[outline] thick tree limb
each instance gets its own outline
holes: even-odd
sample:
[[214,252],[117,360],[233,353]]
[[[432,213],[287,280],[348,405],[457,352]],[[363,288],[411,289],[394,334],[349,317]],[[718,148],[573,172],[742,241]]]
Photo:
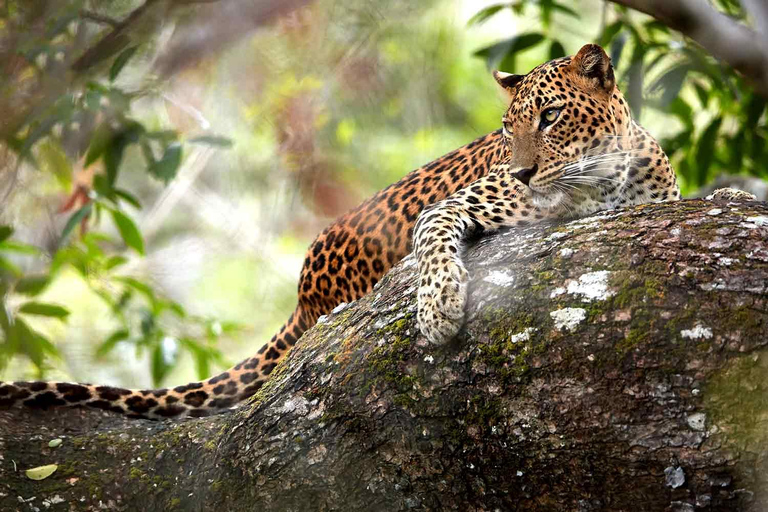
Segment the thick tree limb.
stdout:
[[[208,419],[161,423],[133,421],[84,410],[32,413],[0,411],[0,509],[5,510],[275,510],[679,510],[767,510],[768,490],[768,204],[723,204],[694,200],[608,212],[561,226],[532,228],[483,238],[467,252],[467,264],[472,275],[467,327],[453,344],[437,349],[415,333],[415,264],[410,257],[391,271],[371,294],[329,316],[308,332],[251,403],[237,412]],[[58,462],[58,472],[37,483],[24,477],[23,469]],[[59,449],[48,448],[49,438],[67,436]]]
[[[766,34],[759,34],[716,10],[705,0],[610,0],[616,3],[643,12],[694,40],[714,56],[723,61],[752,81],[757,90],[764,96],[768,96],[768,46],[760,43]],[[765,8],[752,10],[756,16],[764,14]],[[760,19],[755,23],[759,27],[765,25],[768,20]],[[754,0],[755,5],[764,0]]]

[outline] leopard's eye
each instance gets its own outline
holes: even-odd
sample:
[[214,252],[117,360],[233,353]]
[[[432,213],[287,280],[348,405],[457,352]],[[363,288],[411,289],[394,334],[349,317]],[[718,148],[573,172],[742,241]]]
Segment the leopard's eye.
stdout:
[[541,114],[540,128],[544,128],[550,125],[555,121],[556,121],[559,116],[561,109],[557,108],[551,108],[544,110]]
[[513,132],[513,127],[511,122],[506,120],[503,120],[502,122],[504,134],[511,137]]

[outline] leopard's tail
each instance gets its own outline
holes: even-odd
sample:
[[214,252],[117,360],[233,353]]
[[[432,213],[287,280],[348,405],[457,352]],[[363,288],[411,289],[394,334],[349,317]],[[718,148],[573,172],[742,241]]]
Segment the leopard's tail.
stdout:
[[61,382],[0,382],[0,409],[18,406],[37,408],[47,408],[73,406],[86,406],[121,413],[133,417],[156,419],[173,418],[186,416],[201,417],[221,412],[232,407],[253,395],[266,381],[277,364],[316,319],[299,305],[278,333],[253,356],[246,359],[229,369],[204,381],[195,382],[169,389],[135,390],[98,385]]

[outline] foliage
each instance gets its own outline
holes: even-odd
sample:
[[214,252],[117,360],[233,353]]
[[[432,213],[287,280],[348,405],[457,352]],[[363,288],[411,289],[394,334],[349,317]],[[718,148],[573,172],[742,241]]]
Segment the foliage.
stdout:
[[[519,19],[535,18],[523,32],[477,50],[475,60],[463,57],[456,31],[423,15],[427,4],[380,0],[373,7],[318,0],[317,6],[296,15],[269,34],[256,34],[242,57],[219,80],[238,80],[228,104],[228,90],[214,98],[224,117],[243,110],[248,133],[237,133],[238,145],[221,153],[243,161],[234,184],[248,183],[252,189],[227,188],[228,196],[267,188],[276,175],[289,175],[303,202],[286,201],[274,216],[289,230],[309,236],[370,191],[381,188],[410,169],[497,126],[501,108],[488,75],[477,71],[482,61],[507,71],[525,72],[532,61],[559,57],[578,49],[565,28],[589,26],[598,11],[604,20],[592,39],[609,47],[625,91],[637,116],[666,116],[675,121],[662,141],[689,191],[721,172],[744,172],[763,176],[767,167],[765,103],[742,79],[672,31],[642,15],[593,0],[522,0],[485,7],[470,20],[470,27],[483,26],[508,11]],[[0,372],[19,360],[31,360],[38,377],[62,362],[49,326],[67,323],[77,306],[51,299],[50,289],[73,273],[108,307],[112,328],[97,347],[95,357],[107,355],[119,344],[128,344],[147,357],[154,383],[159,384],[177,360],[179,350],[192,356],[199,377],[209,375],[211,364],[224,364],[216,343],[240,331],[240,325],[194,314],[134,268],[156,241],[140,220],[151,207],[147,191],[163,190],[202,147],[226,150],[233,144],[201,122],[180,129],[166,117],[146,115],[169,87],[153,75],[151,65],[163,25],[193,17],[194,11],[178,7],[191,1],[165,3],[136,0],[9,0],[0,5],[0,150],[0,258]],[[49,240],[40,241],[4,207],[18,186],[20,169],[41,179],[45,199],[64,219]],[[134,17],[149,20],[128,37],[111,38],[125,20],[144,7],[176,3],[175,12]],[[256,280],[265,272],[243,278],[244,268],[228,262],[227,271],[241,281]],[[720,7],[734,17],[744,17],[736,1],[720,0]],[[294,305],[272,291],[269,299],[279,313]],[[281,240],[290,254],[302,251],[303,237]],[[239,226],[223,214],[236,236],[253,226]],[[191,81],[206,82],[210,63]],[[316,216],[304,225],[294,219],[303,214]]]
[[[46,96],[38,103],[16,104],[16,120],[11,114],[2,134],[2,142],[12,153],[17,167],[26,163],[55,176],[61,190],[70,195],[60,210],[70,215],[50,253],[12,239],[14,227],[0,224],[0,372],[17,356],[29,358],[42,378],[46,369],[46,358],[60,356],[54,344],[36,327],[32,317],[46,317],[66,322],[69,312],[66,307],[37,300],[65,268],[74,269],[109,308],[118,327],[99,345],[97,356],[105,356],[120,342],[133,344],[139,353],[149,352],[153,384],[160,384],[176,360],[177,346],[193,355],[200,378],[209,375],[211,363],[223,364],[223,358],[216,346],[219,337],[237,332],[238,325],[189,315],[179,303],[163,297],[153,286],[122,271],[132,250],[141,257],[145,253],[144,238],[131,213],[142,208],[141,202],[133,193],[117,185],[120,174],[136,168],[124,165],[124,154],[136,147],[144,158],[144,172],[165,185],[175,177],[182,162],[184,144],[229,146],[229,139],[204,133],[184,141],[176,130],[152,129],[131,116],[132,104],[153,90],[128,90],[116,81],[139,47],[130,46],[108,58],[110,65],[82,81]],[[0,9],[0,21],[16,44],[18,66],[3,82],[2,99],[9,103],[20,88],[51,91],[49,80],[63,80],[62,66],[69,65],[83,40],[96,41],[104,34],[102,25],[92,26],[92,16],[81,11],[86,2],[73,1],[48,9],[43,27],[34,22],[42,6],[35,3],[9,1]],[[121,243],[96,230],[103,227],[102,217],[110,218],[120,236]],[[29,272],[24,269],[37,267],[41,270]],[[31,26],[39,30],[22,30]],[[0,194],[11,192],[0,188]]]
[[[490,67],[496,67],[504,71],[523,73],[529,71],[515,65],[520,53],[533,47],[544,47],[552,59],[566,54],[560,40],[565,25],[588,24],[590,16],[602,9],[602,23],[592,41],[607,48],[617,70],[620,86],[627,96],[635,117],[640,119],[646,110],[671,118],[671,125],[676,127],[674,132],[662,138],[661,142],[682,182],[684,193],[696,190],[721,173],[741,173],[768,178],[766,99],[755,93],[747,82],[730,69],[719,63],[694,43],[652,18],[624,8],[593,0],[580,2],[549,0],[520,0],[515,2],[492,5],[481,10],[470,20],[470,24],[479,24],[508,9],[519,16],[534,13],[541,31],[522,33],[477,51],[476,55],[485,59]],[[747,16],[735,0],[716,0],[716,5],[729,16],[742,20]],[[579,48],[569,48],[572,54]]]

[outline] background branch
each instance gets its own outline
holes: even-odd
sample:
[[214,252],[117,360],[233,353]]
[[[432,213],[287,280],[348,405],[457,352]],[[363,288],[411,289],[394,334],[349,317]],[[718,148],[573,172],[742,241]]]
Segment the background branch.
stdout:
[[[764,38],[753,30],[716,10],[707,1],[697,0],[610,0],[616,3],[643,12],[694,40],[715,57],[725,62],[750,80],[763,96],[768,96],[768,46],[759,43]],[[757,17],[764,15],[765,7],[750,12]],[[758,28],[764,25],[767,21],[761,18],[755,22]],[[744,5],[758,4],[760,0],[746,1]]]

